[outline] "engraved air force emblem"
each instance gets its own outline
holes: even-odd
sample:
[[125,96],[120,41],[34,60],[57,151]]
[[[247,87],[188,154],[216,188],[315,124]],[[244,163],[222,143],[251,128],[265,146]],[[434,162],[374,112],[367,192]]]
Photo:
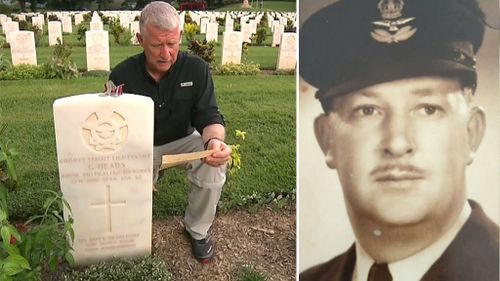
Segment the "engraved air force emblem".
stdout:
[[126,140],[128,135],[128,126],[123,116],[112,110],[100,110],[102,111],[95,112],[89,115],[86,119],[82,127],[82,135],[84,143],[91,149],[99,153],[112,153],[117,151],[122,147]]
[[382,0],[378,3],[377,7],[381,15],[382,20],[371,22],[375,25],[374,30],[370,33],[373,39],[381,43],[396,43],[407,40],[413,36],[417,30],[417,29],[408,24],[413,21],[416,17],[402,18],[402,11],[405,3],[401,0]]

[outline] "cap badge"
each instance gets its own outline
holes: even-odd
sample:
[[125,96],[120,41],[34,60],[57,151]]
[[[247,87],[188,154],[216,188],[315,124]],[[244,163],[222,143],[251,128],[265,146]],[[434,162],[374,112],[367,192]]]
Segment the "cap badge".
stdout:
[[377,41],[383,43],[396,43],[407,40],[413,36],[417,30],[417,29],[407,24],[415,19],[415,17],[403,18],[402,15],[402,11],[405,3],[401,0],[382,0],[378,3],[377,7],[381,14],[381,20],[372,22],[375,26],[375,28],[371,33],[372,38]]

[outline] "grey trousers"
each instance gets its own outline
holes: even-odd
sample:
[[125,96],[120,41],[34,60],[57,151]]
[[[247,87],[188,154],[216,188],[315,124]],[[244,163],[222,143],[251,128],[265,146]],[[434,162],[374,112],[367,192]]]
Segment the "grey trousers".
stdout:
[[[188,200],[188,205],[185,212],[184,221],[186,229],[193,238],[198,240],[205,238],[214,220],[216,212],[216,207],[220,198],[222,187],[226,179],[226,164],[219,167],[213,167],[204,163],[200,160],[195,160],[187,164],[179,166],[187,171],[187,178],[191,185],[191,191]],[[173,154],[193,152],[203,150],[203,142],[200,134],[196,130],[193,134],[178,140],[159,146],[154,146],[154,161],[153,182],[155,185],[159,177],[159,170],[162,156],[166,154]]]

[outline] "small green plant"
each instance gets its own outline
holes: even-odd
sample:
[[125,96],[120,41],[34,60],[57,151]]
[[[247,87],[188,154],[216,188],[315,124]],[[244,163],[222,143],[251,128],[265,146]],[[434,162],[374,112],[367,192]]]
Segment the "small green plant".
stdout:
[[115,280],[126,281],[142,281],[146,278],[149,280],[159,280],[166,281],[173,280],[173,275],[169,273],[163,260],[154,256],[149,256],[143,258],[128,260],[122,259],[106,262],[102,262],[90,266],[81,270],[74,270],[63,274],[62,278],[59,280],[68,281],[78,281],[82,280],[89,281]]
[[[237,144],[233,144],[229,145],[232,151],[231,152],[231,157],[229,161],[229,168],[230,174],[233,174],[237,172],[237,171],[241,169],[241,154],[239,150],[240,148],[240,143],[235,143]],[[237,142],[245,140],[246,136],[247,133],[243,131],[239,130],[235,130],[235,136],[237,140]]]
[[260,27],[257,29],[257,33],[255,35],[253,40],[252,41],[257,45],[262,45],[266,38],[266,34],[267,32],[266,28],[262,27]]
[[4,70],[0,72],[0,80],[15,80],[36,79],[45,78],[44,67],[39,66],[26,64],[21,64],[14,66],[10,65]]
[[252,266],[241,266],[236,272],[236,280],[241,281],[265,281],[269,279],[263,274],[259,272]]
[[70,59],[71,53],[71,46],[66,44],[61,44],[61,42],[58,38],[58,44],[54,47],[53,55],[50,62],[44,66],[46,73],[46,78],[54,78],[67,79],[79,77],[79,73],[76,64]]
[[86,35],[86,31],[88,31],[86,24],[83,22],[76,26],[77,32],[77,40],[78,40],[80,44],[85,45]]
[[192,22],[193,23],[185,23],[183,33],[185,34],[186,38],[189,42],[193,40],[194,39],[196,34],[198,33],[199,29],[198,25],[196,23]]
[[207,42],[205,38],[202,42],[201,40],[194,39],[188,42],[188,50],[189,48],[190,52],[200,57],[206,62],[210,64],[211,63],[215,60],[215,42],[211,41],[212,42]]
[[296,27],[294,27],[293,23],[294,22],[289,19],[288,18],[287,23],[284,29],[284,32],[296,32]]
[[216,66],[213,71],[214,74],[219,75],[256,75],[260,73],[260,66],[261,65],[252,63],[244,64],[238,64],[228,63],[230,64],[225,64],[220,66]]
[[189,12],[186,12],[184,18],[184,20],[185,24],[192,23],[193,23],[192,17],[191,17]]
[[60,214],[64,206],[70,211],[70,206],[63,198],[61,194],[54,191],[46,191],[51,193],[43,205],[45,212],[41,215],[34,216],[25,223],[13,225],[9,222],[8,198],[9,192],[18,187],[18,177],[14,160],[18,154],[16,150],[11,147],[9,141],[5,140],[4,135],[7,127],[5,123],[0,123],[0,234],[1,238],[0,257],[0,281],[39,281],[43,270],[55,271],[61,262],[66,262],[73,264],[73,257],[70,252],[74,235],[72,225],[72,219],[65,221]]
[[110,19],[109,24],[109,31],[110,33],[113,37],[116,44],[124,46],[130,45],[132,36],[131,32],[126,28],[121,25],[119,20],[117,19]]

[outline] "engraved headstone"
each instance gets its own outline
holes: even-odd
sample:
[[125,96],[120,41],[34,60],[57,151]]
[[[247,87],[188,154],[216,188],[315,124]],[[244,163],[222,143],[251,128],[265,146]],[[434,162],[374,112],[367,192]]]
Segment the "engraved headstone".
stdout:
[[272,47],[275,47],[280,44],[281,36],[284,31],[284,26],[280,24],[276,24],[275,26],[274,24],[274,28],[272,40]]
[[226,32],[231,31],[233,31],[234,21],[234,19],[233,19],[228,15],[225,20],[225,30]]
[[83,14],[75,14],[75,25],[79,25],[82,21],[83,23],[84,18],[83,20]]
[[109,36],[108,31],[86,31],[86,47],[87,69],[88,71],[97,70],[110,71],[109,48]]
[[[75,236],[73,247],[76,265],[85,265],[117,257],[143,256],[151,253],[152,208],[153,120],[153,103],[150,98],[138,95],[124,94],[118,97],[102,96],[98,94],[85,94],[56,100],[53,106],[55,126],[60,185],[65,198],[71,206]],[[67,219],[69,215],[65,209],[64,215]]]
[[72,33],[72,20],[71,16],[63,16],[62,19],[62,29],[64,33]]
[[285,32],[287,33],[282,33],[281,38],[279,53],[278,54],[277,69],[287,70],[294,69],[296,65],[296,52],[297,46],[296,41],[296,33],[291,33]]
[[94,22],[90,22],[90,31],[103,31],[103,22],[101,21],[92,21]]
[[43,14],[38,16],[32,17],[32,24],[33,26],[37,26],[39,29],[43,31],[44,26],[45,22]]
[[206,32],[206,41],[208,42],[213,41],[217,42],[218,40],[218,23],[217,23],[209,22],[211,23],[207,23]]
[[222,62],[221,63],[222,65],[230,63],[237,64],[241,64],[242,45],[243,41],[241,32],[227,31],[223,33],[223,36]]
[[10,43],[10,33],[12,32],[19,31],[19,23],[15,21],[6,21],[8,22],[4,22],[3,27],[4,25],[4,32],[6,36],[6,42],[9,43]]
[[59,38],[61,43],[63,43],[62,30],[62,25],[60,21],[49,21],[48,24],[49,45],[50,46],[52,46],[57,45],[58,41],[56,40]]
[[243,42],[251,43],[252,29],[251,25],[247,23],[246,23],[242,25],[241,26],[241,31],[243,38]]
[[209,21],[209,19],[207,18],[201,18],[200,23],[200,34],[205,34],[206,32],[207,25]]
[[10,44],[12,63],[13,65],[26,64],[37,65],[36,50],[35,45],[34,32],[30,31],[16,31],[10,33]]

